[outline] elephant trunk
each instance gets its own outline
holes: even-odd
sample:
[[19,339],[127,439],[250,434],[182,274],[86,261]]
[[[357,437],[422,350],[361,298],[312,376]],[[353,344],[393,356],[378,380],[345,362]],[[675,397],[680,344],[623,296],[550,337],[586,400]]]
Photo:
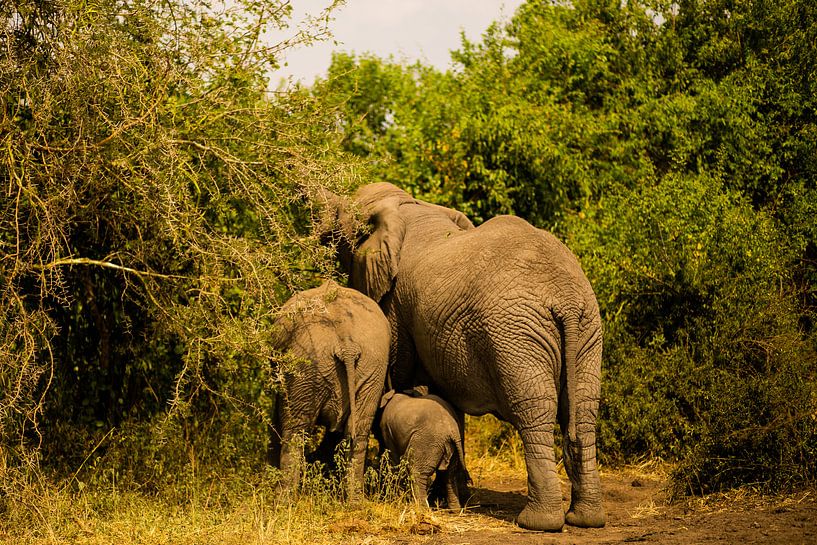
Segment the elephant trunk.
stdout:
[[354,241],[355,237],[356,224],[352,204],[347,197],[333,193],[321,187],[310,192],[311,199],[316,204],[320,214],[317,230],[322,237],[329,237],[334,234],[346,239],[350,242]]
[[459,476],[462,478],[463,484],[470,484],[472,480],[466,466],[465,461],[464,447],[462,441],[462,440],[452,442],[454,443],[456,459],[455,468],[458,464]]
[[348,424],[348,434],[350,437],[351,444],[350,448],[353,453],[354,449],[354,443],[357,427],[355,380],[355,365],[354,361],[346,360],[345,362],[348,390],[348,394],[350,409]]
[[345,272],[350,272],[356,236],[359,226],[355,214],[355,209],[352,203],[347,197],[335,194],[321,187],[309,192],[310,197],[319,210],[319,218],[315,230],[323,244],[335,245],[342,268]]

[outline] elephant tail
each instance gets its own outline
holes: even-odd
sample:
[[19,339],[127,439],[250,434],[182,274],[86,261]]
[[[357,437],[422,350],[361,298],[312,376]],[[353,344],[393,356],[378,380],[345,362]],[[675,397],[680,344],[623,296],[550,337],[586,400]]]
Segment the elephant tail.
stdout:
[[350,437],[350,455],[354,450],[354,441],[357,430],[356,397],[356,365],[361,355],[360,347],[355,342],[344,342],[335,347],[334,356],[343,364],[345,371],[348,400],[349,402],[349,415],[346,428],[348,436]]
[[577,410],[577,370],[579,323],[579,317],[574,313],[567,313],[562,317],[563,327],[564,363],[565,380],[567,391],[567,414],[568,418],[567,427],[567,434],[571,443],[575,444],[577,437],[577,424],[576,420]]
[[454,466],[462,480],[464,485],[468,485],[472,483],[472,480],[466,466],[464,456],[464,449],[461,441],[455,441],[456,457],[456,462]]

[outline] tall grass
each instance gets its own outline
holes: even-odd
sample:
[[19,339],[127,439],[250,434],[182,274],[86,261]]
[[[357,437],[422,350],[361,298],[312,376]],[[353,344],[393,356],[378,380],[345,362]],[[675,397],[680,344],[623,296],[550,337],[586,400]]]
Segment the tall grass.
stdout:
[[508,477],[513,476],[524,478],[526,474],[523,444],[517,432],[510,424],[501,421],[491,415],[476,417],[466,415],[466,423],[465,442],[466,464],[475,485],[478,486],[481,479],[489,475],[493,477],[500,476]]
[[201,477],[190,483],[183,498],[171,490],[148,493],[128,487],[121,489],[112,481],[108,485],[83,486],[78,480],[57,482],[44,479],[34,482],[20,481],[16,501],[1,502],[4,508],[0,517],[0,544],[54,544],[71,543],[94,544],[238,544],[332,544],[349,542],[349,534],[365,534],[369,543],[389,542],[398,533],[406,533],[426,515],[407,501],[404,466],[393,468],[384,463],[368,470],[366,477],[367,499],[352,503],[343,502],[342,493],[344,477],[342,473],[327,474],[320,463],[307,464],[299,489],[291,492],[276,489],[277,470],[271,469],[254,474],[230,474],[229,478]]
[[[5,544],[198,544],[336,544],[362,540],[374,544],[392,542],[399,537],[421,540],[426,533],[505,523],[469,512],[431,512],[418,508],[410,494],[410,477],[407,464],[391,465],[387,456],[375,456],[373,447],[364,481],[365,498],[352,503],[344,501],[345,475],[342,469],[329,471],[321,462],[307,463],[297,490],[284,491],[277,488],[279,471],[261,464],[215,468],[212,461],[189,462],[195,470],[180,461],[188,455],[182,452],[175,465],[180,475],[162,474],[164,485],[155,481],[140,485],[129,473],[116,473],[122,454],[115,449],[90,460],[70,478],[11,468],[0,475],[15,493],[0,499],[0,543]],[[467,463],[476,484],[498,478],[517,477],[524,480],[525,472],[521,441],[513,428],[491,416],[468,417],[466,436]],[[339,448],[335,466],[343,467],[344,452]]]

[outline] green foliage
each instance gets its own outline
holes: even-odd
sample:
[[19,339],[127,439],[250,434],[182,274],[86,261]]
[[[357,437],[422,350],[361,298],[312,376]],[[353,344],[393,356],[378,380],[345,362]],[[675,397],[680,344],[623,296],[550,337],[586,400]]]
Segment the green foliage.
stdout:
[[[133,488],[185,502],[219,479],[275,481],[265,468],[268,416],[284,359],[270,350],[270,325],[283,298],[335,272],[331,251],[317,244],[306,194],[320,186],[344,192],[366,179],[392,181],[424,199],[460,209],[478,223],[500,213],[518,214],[562,237],[579,256],[597,294],[605,324],[604,380],[599,436],[602,461],[628,461],[648,455],[677,460],[676,493],[700,493],[747,483],[778,491],[816,480],[817,441],[817,166],[817,9],[808,0],[643,2],[530,0],[505,24],[493,24],[477,43],[464,39],[452,71],[337,53],[328,74],[311,88],[270,93],[265,78],[287,43],[268,47],[259,39],[267,28],[287,25],[290,3],[241,0],[229,9],[201,1],[22,1],[0,4],[3,44],[0,60],[0,498],[0,508],[28,504],[32,490],[45,490],[43,466],[68,490]],[[495,422],[477,438],[481,451],[522,464],[517,436]],[[366,477],[372,495],[391,498],[403,477],[383,469]],[[326,35],[323,16],[288,43],[302,43]],[[314,467],[304,486],[321,498],[331,487]]]
[[[104,467],[118,482],[157,491],[169,480],[184,488],[186,479],[199,472],[218,471],[218,466],[259,468],[265,452],[270,391],[275,388],[270,326],[280,302],[294,289],[308,287],[333,271],[333,262],[311,234],[306,188],[324,186],[340,191],[356,181],[355,162],[341,154],[330,115],[306,93],[271,94],[265,77],[287,44],[268,47],[258,39],[268,28],[286,26],[290,3],[245,0],[218,7],[204,1],[124,2],[119,0],[39,2],[23,1],[0,5],[2,48],[0,55],[0,400],[0,456],[9,469],[0,486],[13,502],[22,492],[13,485],[41,460],[59,476],[84,480],[86,469]],[[298,31],[293,44],[321,36],[326,30],[320,25]]]
[[405,66],[372,57],[335,56],[327,78],[317,81],[312,93],[338,109],[346,149],[367,159],[376,178],[393,182],[423,198],[460,209],[479,222],[500,213],[515,213],[560,235],[579,256],[597,294],[605,323],[604,377],[599,438],[602,459],[627,461],[648,455],[680,460],[677,491],[696,493],[749,483],[782,490],[817,478],[813,454],[817,433],[817,334],[814,329],[817,232],[813,218],[817,204],[817,123],[814,87],[817,80],[817,10],[805,0],[729,2],[693,0],[675,3],[584,0],[567,3],[533,0],[522,5],[509,23],[490,27],[477,44],[467,40],[453,53],[454,69],[444,74],[422,65]]
[[[468,77],[450,73],[441,74],[420,65],[404,67],[365,57],[358,60],[346,54],[336,54],[326,80],[317,82],[314,92],[324,99],[342,107],[346,149],[369,159],[374,178],[399,184],[419,197],[457,207],[479,223],[496,213],[511,212],[515,203],[537,218],[557,216],[570,198],[579,198],[583,189],[575,180],[583,165],[571,161],[569,151],[576,141],[561,138],[578,130],[593,130],[575,127],[567,117],[564,105],[538,105],[517,97],[514,90],[496,84],[507,80],[507,70],[501,57],[488,59],[490,71]],[[492,51],[473,50],[461,54],[467,63],[476,62],[472,57],[492,55]]]
[[[601,424],[601,448],[631,456],[646,452],[675,457],[682,456],[704,436],[741,433],[745,426],[771,426],[778,410],[789,414],[797,407],[810,407],[808,379],[790,391],[782,388],[783,370],[813,373],[813,355],[800,338],[793,300],[779,288],[792,280],[784,264],[790,260],[772,219],[753,210],[738,193],[726,193],[715,178],[704,176],[689,178],[669,175],[658,184],[620,201],[609,202],[580,232],[590,236],[586,241],[576,240],[576,248],[593,248],[594,255],[585,258],[585,267],[596,272],[596,291],[601,305],[617,311],[607,320],[605,420]],[[772,399],[766,399],[776,411],[757,411],[757,394],[741,397],[742,389],[762,388]]]

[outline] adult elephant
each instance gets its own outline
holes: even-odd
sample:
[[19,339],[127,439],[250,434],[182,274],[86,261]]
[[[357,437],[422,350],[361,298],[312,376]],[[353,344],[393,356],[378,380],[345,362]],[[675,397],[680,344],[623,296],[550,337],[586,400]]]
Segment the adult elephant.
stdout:
[[[528,479],[528,502],[516,522],[528,529],[558,531],[566,523],[582,527],[601,527],[606,523],[596,462],[595,426],[600,390],[600,366],[602,350],[602,325],[595,295],[575,256],[555,237],[514,216],[497,216],[477,228],[460,212],[420,201],[390,183],[377,183],[361,187],[350,201],[326,192],[320,194],[326,216],[321,230],[335,234],[341,262],[348,272],[350,285],[379,302],[390,323],[392,338],[390,361],[394,389],[413,387],[416,373],[429,378],[440,395],[470,415],[491,413],[515,426],[523,441]],[[554,430],[557,419],[562,431],[565,468],[572,484],[570,508],[565,516],[554,454]]]

